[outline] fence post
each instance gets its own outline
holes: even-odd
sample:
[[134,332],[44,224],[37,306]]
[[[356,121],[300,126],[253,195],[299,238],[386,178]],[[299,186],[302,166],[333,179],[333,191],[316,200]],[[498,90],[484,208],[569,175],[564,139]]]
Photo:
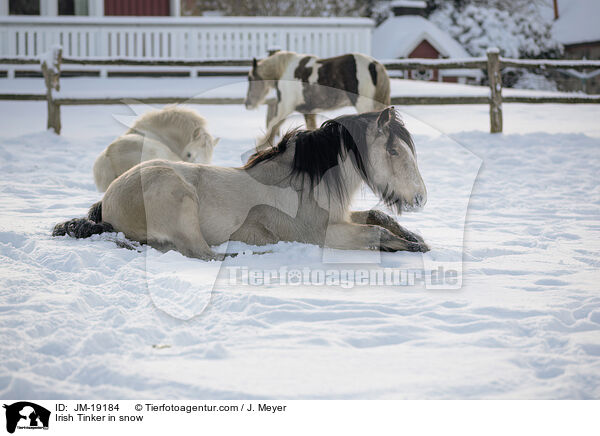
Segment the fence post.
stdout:
[[60,105],[56,103],[55,104],[53,90],[60,91],[60,69],[62,58],[62,47],[55,47],[42,58],[41,64],[42,72],[44,77],[46,89],[47,109],[47,129],[53,129],[56,134],[60,134],[61,126]]
[[488,70],[488,78],[491,91],[490,98],[490,133],[501,133],[503,129],[502,98],[502,81],[500,67],[499,48],[490,48],[487,50]]

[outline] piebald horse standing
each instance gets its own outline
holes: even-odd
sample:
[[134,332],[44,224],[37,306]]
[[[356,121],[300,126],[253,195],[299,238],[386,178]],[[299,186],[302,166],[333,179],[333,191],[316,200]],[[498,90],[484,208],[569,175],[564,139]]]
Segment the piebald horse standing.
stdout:
[[426,189],[417,165],[415,148],[410,135],[391,107],[384,111],[342,116],[325,122],[319,129],[312,131],[292,131],[285,135],[277,146],[257,153],[242,168],[227,168],[208,165],[156,160],[145,162],[129,170],[110,185],[101,202],[93,205],[87,218],[75,219],[56,225],[52,235],[86,237],[106,231],[119,231],[129,238],[164,250],[175,249],[187,256],[209,260],[225,258],[223,254],[216,253],[210,248],[230,240],[240,241],[253,245],[271,244],[280,241],[295,241],[342,249],[375,249],[385,251],[427,251],[428,247],[420,237],[404,229],[392,218],[378,211],[350,212],[350,200],[364,182],[390,207],[397,212],[422,207],[426,201]]
[[266,135],[258,141],[257,150],[272,145],[282,123],[294,110],[304,114],[307,128],[312,130],[316,128],[316,113],[346,106],[355,106],[358,113],[381,110],[390,105],[390,81],[386,70],[381,64],[371,57],[361,54],[348,54],[336,57],[320,59],[315,56],[286,51],[279,51],[260,61],[253,59],[253,64],[248,76],[249,84],[245,104],[247,109],[253,109],[264,102],[270,90],[276,89],[277,104],[267,115]]

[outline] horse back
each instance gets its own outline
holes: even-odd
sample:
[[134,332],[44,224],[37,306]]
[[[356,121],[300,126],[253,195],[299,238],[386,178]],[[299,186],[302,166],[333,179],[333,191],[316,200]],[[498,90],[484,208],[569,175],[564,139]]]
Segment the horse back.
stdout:
[[169,218],[162,219],[172,212],[178,210],[178,206],[184,198],[196,198],[196,192],[193,183],[196,165],[159,159],[139,163],[121,175],[109,186],[102,200],[103,212],[103,220],[111,224],[132,239],[142,242],[146,242],[150,224],[147,220],[150,211],[157,216],[152,217],[154,224],[162,222],[168,224]]
[[308,55],[300,58],[293,68],[293,78],[301,82],[303,87],[303,101],[295,108],[301,112],[309,112],[320,109],[331,109],[348,105],[356,105],[360,96],[379,101],[384,104],[389,103],[389,79],[382,65],[372,58],[368,56],[356,53],[352,53],[329,58],[318,58]]

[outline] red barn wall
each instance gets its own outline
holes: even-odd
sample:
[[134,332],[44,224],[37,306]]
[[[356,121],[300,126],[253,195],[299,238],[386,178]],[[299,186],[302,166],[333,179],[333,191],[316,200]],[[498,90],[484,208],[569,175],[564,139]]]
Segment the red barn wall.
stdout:
[[170,0],[104,0],[105,16],[170,16]]
[[440,53],[426,40],[424,40],[407,56],[410,58],[427,58],[436,59],[440,57]]
[[[426,40],[424,40],[407,56],[410,58],[419,58],[436,59],[440,57],[440,53]],[[431,81],[439,81],[439,72],[437,69],[433,69],[433,76]]]
[[[416,58],[433,59],[437,59],[442,57],[439,51],[434,48],[428,41],[424,39],[419,44],[408,56],[408,58]],[[458,83],[459,78],[454,76],[445,76],[440,78],[439,70],[433,68],[433,76],[431,81],[440,81],[452,83]],[[410,71],[403,77],[411,78]]]

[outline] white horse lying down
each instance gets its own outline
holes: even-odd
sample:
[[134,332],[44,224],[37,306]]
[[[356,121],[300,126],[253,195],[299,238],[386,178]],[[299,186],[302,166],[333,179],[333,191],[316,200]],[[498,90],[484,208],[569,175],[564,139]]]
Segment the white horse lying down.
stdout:
[[343,116],[327,121],[316,131],[293,131],[288,133],[275,148],[255,154],[243,168],[231,168],[157,160],[143,163],[131,169],[112,183],[101,201],[92,206],[87,219],[75,219],[56,225],[53,234],[86,237],[107,231],[121,231],[129,238],[164,250],[173,248],[188,256],[204,259],[223,259],[210,248],[231,239],[257,245],[288,241],[296,241],[344,249],[363,249],[427,251],[427,246],[420,237],[402,228],[390,217],[378,211],[349,212],[350,200],[364,181],[385,203],[398,212],[423,206],[426,201],[426,189],[417,166],[415,149],[409,133],[391,107],[383,111]]
[[193,111],[175,106],[170,106],[163,109],[149,112],[140,117],[128,131],[113,142],[99,155],[94,164],[93,170],[95,183],[99,191],[104,192],[114,180],[129,169],[142,162],[155,159],[204,163],[211,163],[214,146],[218,143],[218,139],[214,139],[206,130],[206,120]]

